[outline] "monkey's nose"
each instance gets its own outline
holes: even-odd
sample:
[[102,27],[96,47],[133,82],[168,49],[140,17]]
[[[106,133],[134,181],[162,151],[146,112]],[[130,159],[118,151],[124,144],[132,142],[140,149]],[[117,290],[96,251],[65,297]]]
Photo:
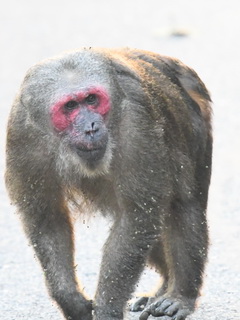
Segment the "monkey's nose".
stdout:
[[95,133],[99,131],[99,126],[94,122],[93,122],[89,125],[87,125],[84,131],[86,135],[88,135],[93,136]]

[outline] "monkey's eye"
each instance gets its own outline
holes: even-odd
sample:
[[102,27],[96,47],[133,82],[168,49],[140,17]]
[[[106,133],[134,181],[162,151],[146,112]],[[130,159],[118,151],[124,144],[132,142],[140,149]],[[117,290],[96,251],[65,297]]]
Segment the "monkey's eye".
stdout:
[[85,103],[89,105],[95,105],[99,102],[98,101],[97,95],[93,94],[89,94],[85,99]]
[[74,100],[71,100],[67,102],[64,106],[65,109],[69,111],[76,109],[78,105],[78,102]]

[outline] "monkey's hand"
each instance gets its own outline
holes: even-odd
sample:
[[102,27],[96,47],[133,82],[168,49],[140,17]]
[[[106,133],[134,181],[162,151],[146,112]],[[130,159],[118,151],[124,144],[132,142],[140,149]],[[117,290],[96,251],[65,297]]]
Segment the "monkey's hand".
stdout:
[[150,315],[154,317],[158,317],[167,316],[166,319],[173,320],[183,320],[192,312],[188,306],[180,300],[172,298],[162,297],[156,301],[145,308],[141,314],[139,318],[141,320],[147,320]]
[[61,304],[60,306],[64,314],[65,318],[66,319],[77,320],[81,319],[86,320],[92,320],[92,313],[93,307],[92,302],[93,301],[84,299],[84,301],[77,301],[73,299],[73,300],[69,301],[72,303],[67,302]]
[[131,312],[135,312],[142,311],[150,304],[154,301],[155,297],[143,296],[141,297],[140,297],[134,302],[130,305],[129,309]]
[[93,304],[92,300],[88,300],[86,305],[84,305],[81,315],[81,319],[88,320],[92,320],[93,318],[92,314],[93,308]]

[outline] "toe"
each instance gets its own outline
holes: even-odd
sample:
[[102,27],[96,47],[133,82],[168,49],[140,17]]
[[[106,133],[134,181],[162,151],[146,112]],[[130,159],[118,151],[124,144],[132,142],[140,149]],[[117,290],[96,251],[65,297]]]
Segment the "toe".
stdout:
[[139,318],[139,320],[147,320],[150,314],[149,312],[144,310],[141,314]]
[[180,310],[176,313],[172,319],[175,320],[182,320],[186,319],[186,317],[190,314],[191,314],[190,310],[186,309],[182,309]]
[[155,313],[158,315],[166,314],[168,315],[172,315],[168,313],[167,314],[166,309],[167,309],[172,305],[172,301],[168,299],[166,299],[163,301],[162,302],[159,306],[159,303],[157,303],[157,308],[155,309]]
[[175,302],[171,304],[170,304],[168,308],[166,308],[165,313],[170,316],[171,316],[177,312],[181,307],[181,306],[180,302],[177,301]]

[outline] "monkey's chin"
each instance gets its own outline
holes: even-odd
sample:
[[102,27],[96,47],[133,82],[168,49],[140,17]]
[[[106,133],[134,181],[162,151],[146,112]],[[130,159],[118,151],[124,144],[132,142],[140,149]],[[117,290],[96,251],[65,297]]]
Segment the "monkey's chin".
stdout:
[[88,149],[86,148],[76,148],[76,152],[78,156],[82,159],[87,166],[92,169],[95,169],[103,158],[105,154],[106,150],[106,146],[102,146],[99,148]]

